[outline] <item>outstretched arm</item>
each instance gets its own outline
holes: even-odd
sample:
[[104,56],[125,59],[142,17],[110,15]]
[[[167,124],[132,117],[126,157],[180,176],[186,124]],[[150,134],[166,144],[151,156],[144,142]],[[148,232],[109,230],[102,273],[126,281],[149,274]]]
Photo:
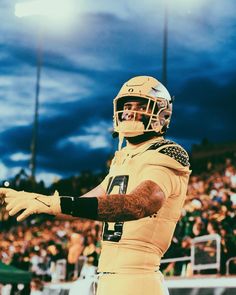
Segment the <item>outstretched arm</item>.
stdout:
[[[104,195],[96,197],[91,197],[90,193],[86,194],[82,197],[78,198],[68,197],[59,197],[58,193],[50,197],[33,193],[22,192],[18,192],[14,190],[4,188],[0,189],[0,195],[5,197],[5,201],[7,205],[6,209],[8,210],[10,215],[16,215],[19,211],[24,210],[17,218],[18,222],[32,214],[37,213],[46,213],[56,215],[58,215],[62,213],[72,215],[72,216],[85,218],[102,221],[108,221],[112,222],[134,220],[148,216],[158,211],[161,207],[165,199],[164,194],[158,185],[152,181],[147,180],[138,185],[133,191],[128,194],[118,194]],[[100,186],[97,191],[104,192]]]

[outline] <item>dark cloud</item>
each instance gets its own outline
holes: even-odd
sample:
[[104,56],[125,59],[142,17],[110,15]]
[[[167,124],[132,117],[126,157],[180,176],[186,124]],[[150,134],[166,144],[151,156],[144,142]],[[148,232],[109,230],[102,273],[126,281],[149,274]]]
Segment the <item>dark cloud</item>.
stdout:
[[[55,171],[62,173],[79,171],[87,169],[91,169],[93,165],[102,168],[106,160],[110,153],[110,148],[99,149],[90,149],[89,144],[80,145],[76,145],[67,141],[65,145],[59,145],[63,140],[66,141],[69,136],[85,135],[87,134],[83,128],[95,125],[102,120],[111,122],[112,117],[111,110],[111,104],[103,103],[109,100],[103,97],[88,97],[75,102],[66,103],[62,103],[58,105],[54,105],[55,108],[61,109],[61,114],[52,118],[41,116],[39,123],[38,140],[38,166],[45,169]],[[28,154],[30,151],[30,145],[32,134],[32,125],[26,126],[17,126],[1,133],[0,136],[1,141],[0,150],[2,155],[2,159],[7,166],[14,166],[16,163],[9,158],[12,153],[22,152]],[[17,164],[27,164],[27,161],[19,161]],[[107,131],[107,136],[111,136],[108,130]]]
[[236,121],[234,113],[236,91],[235,87],[236,83],[236,72],[234,76],[228,84],[222,85],[208,78],[199,78],[188,81],[182,89],[178,92],[175,105],[175,111],[172,123],[174,127],[172,131],[174,137],[180,135],[185,138],[198,140],[200,139],[207,138],[211,141],[216,142],[224,141],[226,142],[235,140],[235,127]]
[[[38,170],[56,172],[60,174],[76,173],[80,170],[102,168],[112,148],[91,148],[89,142],[74,143],[68,139],[74,136],[99,135],[90,132],[84,128],[105,122],[107,126],[112,125],[112,101],[123,83],[134,75],[151,75],[161,80],[162,64],[163,18],[163,3],[159,6],[142,7],[139,3],[126,17],[111,13],[88,13],[78,17],[67,34],[60,32],[56,34],[49,28],[45,30],[42,42],[43,56],[40,99],[40,116],[38,140]],[[169,20],[168,59],[167,63],[168,73],[168,88],[171,94],[176,96],[173,117],[168,136],[190,147],[191,143],[200,142],[204,137],[215,142],[236,140],[234,128],[236,122],[234,114],[236,91],[236,73],[234,67],[236,60],[235,46],[236,40],[235,34],[236,22],[232,13],[236,1],[228,1],[223,14],[214,1],[201,1],[201,6],[191,10],[189,2],[181,9],[177,7],[170,9]],[[1,83],[0,101],[4,104],[4,109],[23,106],[20,115],[24,116],[24,108],[33,106],[36,64],[37,38],[35,32],[37,25],[27,26],[27,21],[13,20],[8,10],[9,28],[6,21],[0,30],[7,37],[0,39]],[[15,153],[29,154],[32,134],[32,120],[20,124],[8,121],[7,112],[1,112],[4,125],[0,133],[0,145],[1,159],[7,167],[28,166],[27,160],[14,161],[10,156]],[[8,8],[5,0],[4,9]],[[20,117],[17,112],[15,118]],[[111,136],[107,130],[107,137]],[[24,103],[28,99],[29,104]]]

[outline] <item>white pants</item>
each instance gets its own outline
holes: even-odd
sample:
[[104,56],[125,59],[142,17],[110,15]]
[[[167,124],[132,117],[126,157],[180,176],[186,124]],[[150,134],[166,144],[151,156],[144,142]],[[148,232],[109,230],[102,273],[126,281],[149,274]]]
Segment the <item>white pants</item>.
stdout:
[[155,273],[131,274],[101,274],[99,275],[97,292],[96,295],[170,295],[164,281],[163,275],[159,272]]

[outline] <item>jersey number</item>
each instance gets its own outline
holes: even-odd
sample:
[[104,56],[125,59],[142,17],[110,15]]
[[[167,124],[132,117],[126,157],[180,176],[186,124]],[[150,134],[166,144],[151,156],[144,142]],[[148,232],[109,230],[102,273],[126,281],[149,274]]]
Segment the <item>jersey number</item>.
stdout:
[[[105,241],[118,242],[121,238],[123,230],[123,223],[125,222],[120,222],[110,223],[106,222],[104,223],[103,234],[103,240]],[[119,176],[115,176],[114,178],[110,177],[107,189],[107,194],[109,195],[112,191],[115,186],[118,186],[119,190],[119,194],[126,194],[128,183],[128,178],[130,178],[126,175],[123,175]],[[112,227],[110,226],[113,225]]]

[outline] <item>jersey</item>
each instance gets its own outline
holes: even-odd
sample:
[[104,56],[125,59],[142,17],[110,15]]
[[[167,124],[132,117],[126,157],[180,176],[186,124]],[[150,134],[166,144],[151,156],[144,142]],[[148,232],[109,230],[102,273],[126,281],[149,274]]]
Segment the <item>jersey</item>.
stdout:
[[171,141],[166,140],[162,138],[156,138],[136,146],[128,145],[121,150],[116,152],[110,167],[109,173],[101,184],[108,194],[128,194],[142,182],[146,180],[150,180],[156,183],[163,190],[165,197],[165,202],[158,212],[150,216],[138,220],[123,222],[107,222],[103,223],[102,248],[98,269],[99,272],[119,273],[147,273],[156,271],[160,264],[160,259],[169,247],[175,228],[177,222],[181,214],[181,210],[185,199],[190,172],[187,152],[182,147]]

